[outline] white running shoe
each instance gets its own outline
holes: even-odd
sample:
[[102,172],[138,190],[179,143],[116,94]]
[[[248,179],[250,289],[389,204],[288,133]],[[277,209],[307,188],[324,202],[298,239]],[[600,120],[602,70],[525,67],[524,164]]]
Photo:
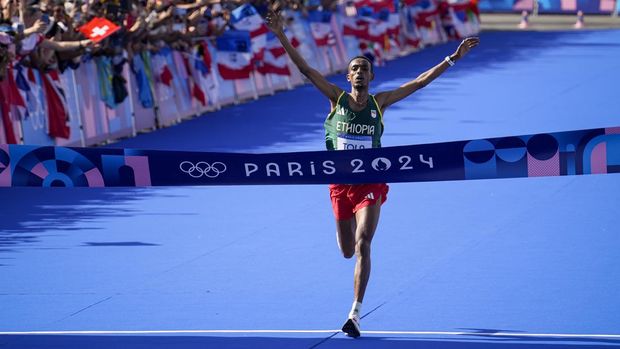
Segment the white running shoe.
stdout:
[[359,323],[359,319],[355,317],[351,318],[349,318],[345,323],[342,328],[342,330],[346,335],[350,337],[357,338],[361,335]]

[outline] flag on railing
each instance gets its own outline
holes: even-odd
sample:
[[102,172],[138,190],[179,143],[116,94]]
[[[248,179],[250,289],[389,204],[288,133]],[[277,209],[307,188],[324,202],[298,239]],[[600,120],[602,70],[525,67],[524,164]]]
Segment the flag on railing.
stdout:
[[398,37],[400,33],[401,26],[400,19],[400,15],[397,13],[390,13],[387,22],[388,22],[387,27],[387,34],[392,37]]
[[332,13],[328,11],[322,11],[316,10],[314,11],[310,11],[308,15],[308,20],[310,24],[311,32],[317,46],[326,46],[330,45],[335,44],[335,39],[333,36],[331,24],[331,17]]
[[370,23],[368,21],[355,17],[345,17],[343,20],[343,36],[352,36],[358,39],[364,39],[369,40],[368,33],[368,28]]
[[422,42],[420,37],[416,35],[416,33],[405,32],[404,35],[404,44],[412,48],[417,49],[421,48],[421,46]]
[[209,94],[209,90],[213,88],[213,82],[214,80],[211,73],[211,57],[207,43],[203,41],[201,41],[193,48],[189,56],[184,56],[187,71],[191,74],[191,79],[189,79],[191,95],[205,107],[210,102],[215,105],[215,98]]
[[478,33],[480,22],[477,13],[476,5],[471,3],[470,0],[455,0],[446,4],[445,13],[442,18],[444,27],[453,27],[453,33],[449,33],[455,39],[459,39]]
[[13,120],[19,120],[27,115],[27,107],[26,103],[19,90],[17,82],[15,78],[15,68],[9,67],[7,70],[6,78],[7,82],[5,94],[6,93],[5,97],[7,102],[8,102],[9,112],[11,115]]
[[69,116],[65,96],[57,70],[52,70],[43,74],[42,79],[47,102],[48,124],[48,134],[52,137],[56,137],[68,139],[70,137]]
[[162,69],[160,72],[159,77],[161,82],[167,86],[171,87],[173,76],[170,70],[167,65],[162,65]]
[[138,98],[143,108],[152,108],[154,105],[154,100],[151,89],[144,60],[141,54],[134,54],[132,64],[131,66],[135,76],[138,92]]
[[[2,119],[2,126],[0,126],[0,133],[4,128],[4,139],[0,134],[0,139],[1,139],[10,144],[16,144],[18,140],[13,125],[14,124],[11,119],[9,114],[8,89],[8,79],[3,79],[5,80],[0,81],[0,115]],[[7,71],[7,76],[12,73],[9,71]],[[10,65],[8,69],[10,70]]]
[[[284,48],[276,37],[270,33],[268,36],[267,46],[267,50],[269,50],[274,57],[277,58],[287,53]],[[301,44],[293,32],[285,29],[285,34],[291,44],[294,48],[298,48]]]
[[[18,109],[18,117],[23,120],[29,117],[29,111],[31,108],[36,106],[33,102],[32,94],[32,90],[30,81],[25,77],[24,70],[28,69],[18,64],[14,66],[13,73],[14,71],[15,84],[22,100],[24,101],[24,106],[19,108]],[[33,84],[37,85],[36,84],[36,80],[33,75]]]
[[249,31],[250,35],[253,58],[254,61],[262,60],[267,42],[267,34],[269,31],[263,19],[254,7],[248,4],[243,5],[238,7],[231,12],[231,16],[230,23],[236,30]]
[[175,78],[168,66],[168,62],[166,56],[167,55],[171,54],[171,48],[165,47],[151,55],[151,60],[153,76],[153,80],[155,81],[154,88],[155,98],[161,101],[171,99],[174,95],[174,88],[173,79]]
[[370,16],[363,16],[370,21],[372,17],[374,20],[369,27],[369,40],[374,43],[380,45],[384,49],[386,49],[388,45],[388,39],[387,35],[388,29],[389,11],[385,10],[378,13],[374,13]]
[[371,6],[373,10],[376,14],[377,13],[381,12],[382,10],[386,10],[392,13],[396,12],[395,2],[392,0],[373,0],[375,1],[370,1],[366,6]]
[[204,106],[208,105],[207,104],[207,99],[205,91],[204,91],[200,82],[200,78],[202,74],[208,74],[208,69],[204,65],[204,63],[196,53],[197,49],[193,48],[189,55],[184,55],[181,57],[186,70],[191,78],[188,78],[189,89],[191,97],[195,98],[198,101]]
[[226,80],[245,79],[249,78],[250,74],[253,69],[251,58],[252,58],[251,47],[250,32],[246,31],[230,30],[225,32],[216,39],[217,57],[217,63],[219,72],[221,77]]
[[[262,74],[273,74],[277,75],[290,76],[291,74],[288,64],[288,58],[284,49],[275,35],[269,32],[268,36],[267,47],[264,59],[258,67],[258,71]],[[285,30],[285,34],[293,47],[297,48],[300,44],[292,32]]]
[[437,44],[446,41],[446,36],[441,25],[439,15],[438,0],[405,0],[404,2],[408,8],[407,11],[409,15],[414,22],[420,35],[421,41],[425,44]]

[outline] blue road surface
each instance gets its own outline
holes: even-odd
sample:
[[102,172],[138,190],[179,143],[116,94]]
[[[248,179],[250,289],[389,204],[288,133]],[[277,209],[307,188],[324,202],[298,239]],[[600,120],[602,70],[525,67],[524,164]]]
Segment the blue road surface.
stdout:
[[[620,346],[620,214],[620,174],[583,176],[392,184],[373,243],[373,269],[363,308],[362,337],[355,341],[338,332],[351,306],[353,261],[342,258],[335,239],[335,227],[326,186],[165,187],[161,188],[2,188],[0,192],[0,348],[444,348],[448,349],[597,348]],[[483,32],[480,46],[429,86],[386,111],[383,146],[425,143],[603,127],[620,126],[619,90],[620,66],[620,30],[567,32]],[[196,118],[179,125],[129,139],[109,146],[172,150],[248,152],[282,152],[324,149],[323,123],[330,103],[312,87],[308,85]],[[377,68],[373,92],[394,88],[434,65],[456,48],[456,42],[432,47]],[[344,75],[329,79],[347,89]]]

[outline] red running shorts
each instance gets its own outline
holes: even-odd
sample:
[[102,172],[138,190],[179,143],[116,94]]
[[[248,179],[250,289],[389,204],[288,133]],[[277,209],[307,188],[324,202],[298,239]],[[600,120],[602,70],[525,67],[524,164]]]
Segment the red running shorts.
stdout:
[[381,197],[381,204],[385,203],[387,199],[387,194],[389,190],[389,186],[383,182],[379,184],[361,184],[357,185],[341,184],[330,184],[329,187],[333,211],[337,220],[347,220],[352,218],[358,210],[376,204]]

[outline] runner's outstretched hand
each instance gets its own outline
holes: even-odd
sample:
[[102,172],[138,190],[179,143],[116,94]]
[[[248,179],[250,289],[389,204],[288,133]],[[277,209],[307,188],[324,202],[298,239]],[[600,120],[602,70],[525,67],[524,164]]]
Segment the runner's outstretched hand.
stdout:
[[475,47],[480,43],[480,39],[477,37],[468,37],[463,40],[460,44],[455,53],[457,59],[463,58],[471,49]]

